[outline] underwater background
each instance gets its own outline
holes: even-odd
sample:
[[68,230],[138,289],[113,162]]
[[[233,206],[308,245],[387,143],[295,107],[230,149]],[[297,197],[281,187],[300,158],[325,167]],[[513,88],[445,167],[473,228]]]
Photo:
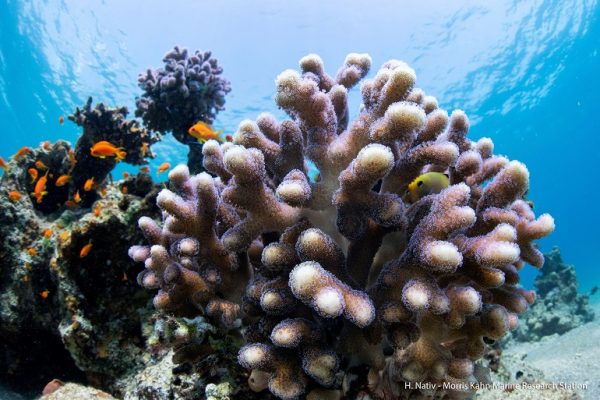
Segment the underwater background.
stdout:
[[[538,211],[551,212],[558,224],[552,236],[541,241],[544,252],[559,244],[564,258],[576,265],[582,292],[600,283],[599,265],[595,249],[600,248],[600,215],[597,204],[600,188],[596,178],[600,156],[600,120],[596,117],[600,98],[600,11],[596,1],[463,1],[457,2],[421,1],[416,4],[378,1],[369,6],[359,1],[229,1],[225,2],[193,1],[154,1],[150,4],[134,1],[3,1],[0,10],[0,129],[3,139],[0,154],[6,159],[22,146],[61,138],[74,142],[81,130],[69,121],[62,127],[57,122],[59,116],[68,114],[90,96],[111,106],[125,105],[134,110],[134,99],[142,91],[136,86],[137,75],[153,64],[174,44],[214,51],[233,86],[224,111],[219,114],[214,128],[233,133],[242,119],[255,117],[264,110],[279,115],[272,101],[275,92],[274,77],[284,69],[296,67],[296,59],[315,52],[333,69],[350,52],[369,52],[375,66],[390,58],[402,59],[415,69],[422,89],[437,96],[441,106],[449,110],[464,109],[471,121],[470,138],[493,137],[497,152],[525,162],[532,175],[530,194]],[[154,168],[164,161],[175,163],[185,161],[186,151],[169,135],[153,148],[159,156],[151,163]],[[351,91],[351,117],[356,115],[360,101],[359,89]],[[535,271],[529,268],[524,271],[523,285],[530,286]]]
[[[600,381],[596,352],[579,362],[579,355],[586,353],[585,343],[599,341],[600,264],[596,249],[600,249],[600,226],[598,168],[600,161],[600,53],[600,6],[596,0],[566,1],[459,1],[423,0],[418,2],[319,0],[148,1],[0,0],[0,156],[7,161],[23,146],[38,147],[42,142],[63,139],[74,145],[84,130],[67,118],[91,96],[95,104],[102,102],[109,107],[128,106],[130,119],[135,117],[136,98],[142,95],[137,76],[160,65],[161,58],[174,46],[211,51],[231,86],[224,108],[211,125],[224,136],[235,134],[241,121],[268,111],[283,121],[287,114],[277,107],[275,78],[286,69],[298,69],[298,60],[308,54],[319,54],[328,73],[334,73],[349,53],[369,53],[373,64],[365,79],[374,78],[380,65],[390,59],[404,60],[416,71],[418,87],[437,98],[441,109],[465,111],[470,121],[469,140],[490,137],[494,143],[494,153],[525,163],[531,175],[527,199],[533,202],[535,214],[551,213],[557,226],[552,234],[537,241],[548,263],[546,277],[529,265],[520,272],[522,286],[537,289],[540,306],[521,317],[522,327],[511,338],[504,356],[509,379],[541,378],[528,368],[549,365],[545,379],[557,381],[551,370],[560,371],[568,358],[581,369],[572,381],[590,380],[596,391],[580,390],[586,400],[600,393]],[[30,387],[22,375],[11,382],[13,372],[0,371],[0,400],[35,398],[53,377],[79,382],[118,394],[139,392],[131,381],[145,381],[137,375],[108,385],[106,376],[121,378],[126,372],[107,373],[122,356],[127,374],[164,356],[149,343],[164,334],[158,327],[163,321],[150,315],[152,294],[138,287],[134,277],[143,267],[124,256],[129,245],[138,244],[140,235],[123,228],[123,238],[109,236],[112,215],[129,206],[113,199],[127,197],[120,176],[127,172],[132,180],[139,167],[120,162],[112,172],[116,182],[102,205],[110,205],[100,229],[85,231],[98,207],[67,213],[59,222],[77,216],[69,244],[56,231],[50,233],[62,247],[58,258],[70,272],[87,262],[97,262],[96,254],[82,261],[88,235],[104,240],[103,254],[119,251],[127,260],[121,280],[122,259],[117,260],[119,275],[101,283],[110,273],[82,269],[72,274],[88,296],[73,314],[89,316],[93,340],[86,344],[81,337],[53,324],[70,288],[50,291],[50,304],[46,287],[32,285],[33,309],[45,311],[26,316],[38,325],[23,342],[33,337],[32,352],[51,344],[51,350],[40,358],[42,364],[56,359],[63,375],[55,376],[47,365],[31,367],[39,361],[28,354],[22,370],[40,372]],[[148,160],[152,178],[158,183],[131,202],[141,213],[129,212],[121,226],[154,207],[144,203],[150,189],[158,192],[168,175],[156,173],[166,163],[173,167],[188,160],[188,150],[169,133],[151,147],[156,158]],[[232,339],[215,352],[234,365],[240,344]],[[349,90],[350,121],[358,117],[361,94],[359,85]],[[486,350],[485,360],[497,364],[503,351],[496,347]],[[113,321],[103,313],[115,297],[114,309],[124,313]],[[230,367],[236,383],[246,382],[243,368]],[[39,237],[43,257],[49,258],[52,242]],[[46,322],[55,335],[36,340]],[[114,349],[131,339],[131,347],[121,354]],[[531,365],[519,365],[520,354],[528,354]],[[548,334],[558,341],[537,343]],[[596,321],[588,303],[596,303]],[[98,301],[100,313],[89,312]],[[229,397],[207,396],[211,400],[225,400]],[[46,275],[39,284],[52,285]],[[5,386],[20,393],[9,396]],[[114,339],[123,326],[130,329]],[[0,365],[13,363],[6,355]],[[553,362],[543,358],[556,352]],[[152,348],[152,355],[144,354],[144,348]],[[93,358],[104,351],[101,362]],[[587,323],[585,331],[575,329]]]

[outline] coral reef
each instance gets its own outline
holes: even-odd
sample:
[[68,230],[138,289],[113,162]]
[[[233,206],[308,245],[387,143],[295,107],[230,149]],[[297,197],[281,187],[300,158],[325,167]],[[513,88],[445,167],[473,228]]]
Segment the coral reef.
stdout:
[[160,132],[170,131],[178,141],[189,146],[188,165],[193,172],[199,172],[202,165],[201,145],[192,137],[188,135],[188,129],[199,120],[211,124],[214,120],[218,112],[224,109],[225,99],[226,94],[231,90],[229,82],[221,76],[222,70],[216,59],[212,57],[210,51],[202,52],[197,50],[189,56],[187,49],[176,46],[163,57],[164,67],[149,69],[144,74],[140,74],[138,80],[139,87],[143,90],[143,94],[136,99],[136,116],[141,117],[145,125],[149,129]]
[[[145,399],[168,399],[172,398],[193,400],[212,396],[216,398],[228,396],[232,399],[246,400],[264,398],[251,391],[245,383],[248,376],[242,368],[236,365],[236,357],[241,341],[239,334],[223,334],[199,317],[192,320],[171,317],[161,318],[155,314],[156,320],[154,332],[148,340],[152,356],[145,363],[143,368],[122,377],[111,387],[111,393],[124,400]],[[176,347],[182,345],[174,351],[165,352],[170,341]],[[185,340],[191,336],[193,339],[189,344],[185,344]],[[187,354],[195,358],[186,359]]]
[[153,158],[154,154],[150,146],[161,138],[152,134],[139,125],[139,121],[126,119],[128,112],[127,107],[110,108],[101,103],[96,104],[92,109],[92,97],[89,97],[83,108],[76,108],[73,114],[68,116],[70,120],[83,128],[83,132],[76,143],[74,155],[75,163],[72,169],[71,178],[73,192],[78,189],[85,205],[96,198],[94,191],[85,191],[81,189],[89,178],[94,178],[94,182],[98,185],[102,183],[108,174],[115,166],[118,161],[115,157],[108,157],[102,158],[93,156],[90,150],[97,142],[106,141],[118,148],[122,148],[125,153],[124,162],[134,165],[142,165],[147,164],[146,158]]
[[127,120],[127,107],[109,108],[99,102],[93,109],[91,96],[83,108],[77,108],[69,118],[84,129],[74,148],[66,141],[59,140],[55,143],[43,142],[36,148],[25,147],[9,160],[8,168],[3,179],[4,187],[9,191],[19,192],[19,197],[28,197],[34,208],[46,214],[82,207],[88,207],[99,198],[99,190],[107,184],[107,177],[118,162],[115,157],[96,157],[91,154],[91,150],[96,143],[106,141],[125,152],[123,161],[133,165],[147,164],[146,159],[154,157],[150,146],[159,140],[159,136],[151,134],[134,120]]
[[521,325],[511,336],[519,341],[536,341],[545,336],[564,333],[594,319],[594,312],[588,304],[589,296],[585,294],[580,294],[577,290],[578,284],[574,266],[564,263],[561,256],[559,248],[555,246],[550,253],[545,254],[545,262],[541,271],[534,281],[534,286],[537,296],[536,303],[523,315]]
[[[109,184],[90,208],[81,207],[70,209],[64,206],[57,212],[47,214],[35,208],[36,200],[25,194],[16,202],[8,193],[22,189],[29,180],[25,167],[39,158],[53,171],[59,171],[63,156],[68,160],[68,143],[60,141],[52,145],[31,149],[27,155],[11,160],[9,169],[0,182],[0,206],[4,210],[0,215],[0,358],[0,375],[16,386],[40,389],[53,378],[90,382],[103,387],[112,380],[143,362],[145,345],[141,327],[150,317],[149,296],[140,290],[134,279],[136,272],[126,255],[128,241],[140,240],[134,221],[142,215],[158,215],[155,198],[158,191],[147,174],[140,174],[118,184],[132,186],[132,193],[124,194],[115,184]],[[49,186],[45,202],[60,195]],[[83,255],[82,249],[87,246],[87,254]]]
[[[484,355],[485,341],[497,340],[516,327],[518,318],[534,300],[534,294],[519,287],[519,271],[526,262],[540,268],[544,257],[533,242],[554,230],[554,220],[546,213],[537,218],[523,197],[529,187],[529,172],[522,163],[493,155],[493,143],[487,137],[474,142],[467,138],[469,120],[460,109],[448,116],[435,99],[415,87],[416,73],[402,61],[387,61],[373,78],[362,83],[362,109],[355,121],[349,122],[348,93],[369,71],[372,59],[366,54],[350,54],[334,78],[326,73],[320,57],[311,54],[300,61],[301,72],[287,70],[277,77],[276,103],[291,117],[281,123],[267,113],[241,123],[231,143],[206,142],[203,149],[205,171],[194,176],[186,166],[178,166],[169,173],[169,188],[161,191],[156,200],[162,212],[162,223],[143,216],[138,222],[148,244],[138,243],[128,251],[132,259],[145,265],[137,281],[147,289],[158,290],[153,300],[156,308],[177,318],[202,315],[226,333],[241,326],[247,343],[239,351],[238,362],[251,373],[247,385],[257,393],[266,389],[279,398],[414,398],[466,398],[473,393],[472,383],[487,380],[485,368],[476,362]],[[409,184],[426,171],[447,174],[449,186],[412,201],[405,200]],[[320,174],[312,181],[307,175],[307,160],[315,164]],[[416,388],[415,382],[431,383],[431,389]]]

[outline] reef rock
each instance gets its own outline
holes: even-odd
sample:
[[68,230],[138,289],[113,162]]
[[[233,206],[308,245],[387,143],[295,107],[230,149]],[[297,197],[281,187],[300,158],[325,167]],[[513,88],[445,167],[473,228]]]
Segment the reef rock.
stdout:
[[540,273],[534,281],[534,286],[537,297],[535,302],[522,317],[520,327],[512,334],[517,341],[538,341],[541,337],[557,334],[563,334],[568,331],[594,319],[594,312],[588,304],[589,295],[578,293],[578,285],[575,266],[564,263],[558,247],[554,247],[549,253],[545,254],[545,262]]
[[[43,387],[44,383],[55,377],[65,380],[85,380],[101,386],[142,363],[145,347],[142,331],[144,323],[150,322],[152,311],[148,306],[149,296],[135,284],[136,269],[127,258],[128,242],[140,239],[134,221],[142,215],[158,215],[155,200],[157,190],[147,174],[140,174],[118,183],[106,185],[91,206],[62,207],[51,214],[35,208],[35,200],[25,193],[26,168],[35,157],[56,152],[67,154],[68,143],[58,142],[52,145],[30,150],[28,155],[10,161],[10,171],[2,176],[0,195],[0,265],[0,376],[18,388]],[[17,201],[9,196],[12,190],[24,193]],[[126,194],[119,186],[132,187],[132,193]],[[46,160],[48,167],[54,168],[51,157]]]

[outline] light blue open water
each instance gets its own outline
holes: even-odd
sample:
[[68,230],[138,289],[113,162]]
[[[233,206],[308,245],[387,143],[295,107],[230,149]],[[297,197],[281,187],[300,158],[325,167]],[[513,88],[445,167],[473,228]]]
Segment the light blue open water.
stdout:
[[[286,68],[296,68],[299,58],[309,53],[319,53],[331,73],[335,72],[348,52],[368,52],[374,60],[371,76],[381,64],[392,57],[406,61],[418,72],[418,85],[438,99],[442,108],[463,108],[472,120],[471,138],[491,136],[496,144],[496,152],[525,162],[532,173],[530,196],[538,213],[549,212],[556,218],[557,231],[541,243],[545,251],[558,244],[566,261],[576,265],[583,291],[600,282],[600,218],[599,205],[600,127],[598,109],[600,102],[600,12],[596,1],[442,1],[422,0],[406,6],[397,1],[306,0],[301,2],[228,0],[223,2],[191,1],[154,1],[0,0],[0,155],[6,159],[20,147],[63,138],[74,142],[79,132],[74,124],[59,125],[57,120],[85,102],[88,96],[111,105],[128,105],[131,111],[137,94],[137,74],[149,66],[159,66],[164,53],[176,43],[191,49],[212,49],[234,89],[214,126],[232,133],[243,118],[254,118],[262,111],[278,112],[273,100],[275,76]],[[155,147],[159,156],[153,163],[185,161],[187,150],[170,138]],[[355,115],[360,102],[357,88],[352,94]],[[534,270],[525,274],[525,284],[530,285]]]

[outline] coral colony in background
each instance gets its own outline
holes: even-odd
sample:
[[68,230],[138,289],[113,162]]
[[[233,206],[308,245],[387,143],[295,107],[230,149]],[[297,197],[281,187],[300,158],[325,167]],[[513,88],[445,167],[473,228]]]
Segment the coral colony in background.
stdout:
[[[202,150],[205,171],[193,176],[184,164],[169,171],[169,187],[156,196],[163,222],[143,216],[138,223],[149,244],[130,247],[130,258],[145,265],[137,281],[148,289],[157,290],[153,305],[171,315],[191,318],[203,315],[224,330],[240,329],[246,342],[237,355],[240,365],[250,371],[248,385],[257,392],[267,389],[278,398],[337,398],[355,388],[374,398],[407,398],[411,396],[464,398],[472,394],[472,383],[486,382],[487,369],[477,362],[484,354],[485,342],[497,340],[518,326],[518,315],[525,312],[536,296],[519,286],[519,271],[526,262],[540,268],[544,260],[533,241],[551,233],[555,224],[548,213],[537,218],[523,197],[529,187],[529,172],[522,163],[493,155],[493,143],[487,137],[474,142],[466,138],[470,122],[460,109],[449,115],[438,107],[437,100],[415,87],[416,73],[402,61],[390,60],[361,87],[363,103],[359,117],[349,122],[347,94],[368,72],[372,61],[367,54],[350,54],[335,78],[326,74],[320,57],[311,54],[300,61],[301,72],[287,70],[277,77],[276,102],[291,118],[281,122],[265,112],[254,121],[242,121],[231,143],[206,142]],[[187,359],[198,346],[186,346],[184,330],[172,340]],[[348,370],[364,366],[363,382],[352,382]],[[316,179],[309,179],[307,161],[314,163],[319,171]],[[429,178],[428,172],[446,176],[446,185]]]
[[[35,376],[41,365],[64,364],[70,358],[90,382],[125,398],[220,398],[228,394],[237,398],[319,399],[466,398],[474,392],[476,383],[489,381],[483,357],[487,347],[518,326],[518,317],[534,302],[535,294],[519,286],[519,270],[527,263],[540,268],[545,260],[534,242],[554,230],[553,218],[546,213],[536,218],[525,197],[530,177],[525,165],[494,154],[491,139],[468,140],[469,118],[458,109],[449,116],[432,97],[415,87],[416,73],[402,61],[391,60],[361,86],[363,101],[358,118],[349,122],[348,91],[366,76],[372,64],[367,54],[350,54],[334,78],[326,73],[320,57],[311,54],[300,61],[301,72],[286,70],[277,77],[276,102],[291,118],[279,122],[268,112],[241,122],[237,132],[225,142],[210,126],[231,89],[211,53],[175,48],[164,57],[165,67],[140,74],[136,114],[144,123],[127,119],[127,109],[88,103],[68,117],[84,130],[73,150],[68,142],[43,143],[37,148],[24,147],[3,166],[0,225],[3,264],[0,297],[1,366],[12,376]],[[167,131],[189,147],[188,164],[171,169],[165,185],[152,182],[146,160],[155,156],[150,147]],[[121,161],[141,167],[139,173],[113,181],[111,170]],[[152,363],[167,347],[174,349],[168,374]],[[132,282],[136,273],[138,284],[153,291],[154,315],[147,309],[148,294]],[[48,392],[62,384],[52,380]],[[171,167],[164,162],[158,173]]]
[[229,82],[221,77],[222,69],[215,58],[211,58],[211,52],[196,51],[192,56],[188,56],[187,50],[176,46],[173,50],[167,53],[163,59],[165,64],[164,68],[148,69],[146,73],[139,76],[138,81],[140,88],[144,91],[143,95],[136,99],[136,116],[142,118],[145,124],[149,129],[160,132],[170,131],[178,141],[189,146],[188,163],[190,169],[195,172],[199,172],[202,168],[202,156],[201,147],[188,133],[188,129],[194,124],[199,121],[211,124],[219,111],[224,108],[226,94],[231,90]]

